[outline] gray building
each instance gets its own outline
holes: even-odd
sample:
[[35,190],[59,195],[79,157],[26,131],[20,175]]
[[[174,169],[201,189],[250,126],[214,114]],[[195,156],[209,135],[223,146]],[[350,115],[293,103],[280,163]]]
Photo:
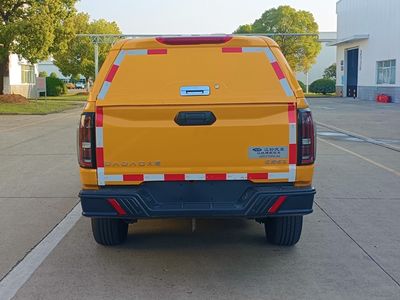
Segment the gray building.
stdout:
[[385,94],[391,96],[393,102],[400,102],[400,0],[339,0],[337,6],[338,40],[330,45],[337,46],[337,93],[345,97],[355,97],[366,100],[375,100],[378,94]]

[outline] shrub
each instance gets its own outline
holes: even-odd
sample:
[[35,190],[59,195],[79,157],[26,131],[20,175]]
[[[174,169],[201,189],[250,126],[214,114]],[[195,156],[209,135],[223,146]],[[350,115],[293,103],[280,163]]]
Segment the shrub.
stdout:
[[46,71],[40,71],[39,73],[39,77],[47,77],[48,76]]
[[55,72],[51,72],[49,76],[49,77],[54,78],[58,78],[57,74]]
[[57,78],[51,77],[47,77],[46,80],[46,91],[48,96],[57,96],[68,93],[67,92],[67,89],[65,83],[61,80]]
[[299,84],[303,91],[304,92],[306,92],[306,88],[305,84],[301,81],[298,81]]
[[310,92],[315,93],[319,93],[323,94],[334,93],[336,90],[336,83],[334,80],[330,79],[321,79],[314,81],[309,88]]

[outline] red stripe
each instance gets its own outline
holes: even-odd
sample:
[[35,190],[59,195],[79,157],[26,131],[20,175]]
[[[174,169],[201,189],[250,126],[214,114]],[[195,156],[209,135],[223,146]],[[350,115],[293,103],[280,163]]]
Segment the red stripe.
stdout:
[[96,127],[102,127],[103,125],[103,108],[101,107],[97,107],[96,110]]
[[98,169],[100,166],[100,168],[104,167],[104,152],[103,148],[96,148],[96,157],[97,165]]
[[253,180],[268,179],[268,173],[248,173],[248,180]]
[[287,196],[280,196],[276,201],[270,208],[268,211],[268,213],[272,214],[276,213],[287,198]]
[[110,70],[105,80],[106,81],[111,83],[112,82],[115,75],[119,67],[118,65],[113,65]]
[[123,181],[144,181],[144,175],[142,174],[132,174],[128,175],[123,175]]
[[148,55],[166,54],[167,54],[167,49],[148,49],[147,52]]
[[116,199],[112,198],[108,199],[107,200],[116,211],[118,214],[119,215],[127,215],[127,213],[121,206]]
[[185,181],[185,174],[165,174],[164,176],[164,180],[167,181]]
[[289,123],[296,123],[296,108],[295,104],[291,103],[289,103],[288,106],[288,113]]
[[206,174],[206,180],[225,180],[227,179],[227,175],[225,174]]
[[297,145],[295,144],[290,144],[289,147],[289,164],[296,164],[297,162]]
[[222,52],[225,53],[240,53],[242,52],[242,48],[240,47],[224,47],[223,49],[222,47]]
[[285,76],[283,72],[278,63],[279,62],[275,62],[271,63],[271,64],[279,80],[284,79],[285,77]]

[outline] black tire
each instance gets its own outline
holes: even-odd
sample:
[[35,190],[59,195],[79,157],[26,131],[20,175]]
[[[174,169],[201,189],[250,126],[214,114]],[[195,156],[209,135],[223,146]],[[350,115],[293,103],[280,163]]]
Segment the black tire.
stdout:
[[265,227],[266,237],[267,241],[272,244],[282,246],[292,246],[296,244],[299,240],[301,235],[303,220],[303,216],[289,216],[285,217],[268,218],[265,223]]
[[93,236],[97,243],[102,245],[109,246],[117,245],[122,243],[126,240],[128,231],[128,224],[123,220],[118,219],[102,218],[92,218],[91,221]]

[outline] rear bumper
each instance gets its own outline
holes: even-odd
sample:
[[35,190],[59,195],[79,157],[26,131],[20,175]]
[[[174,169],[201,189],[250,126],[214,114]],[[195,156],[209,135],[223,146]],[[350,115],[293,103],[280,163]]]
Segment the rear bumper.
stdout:
[[[255,184],[248,181],[228,181],[202,182],[147,182],[138,186],[120,187],[113,186],[102,188],[98,190],[83,190],[79,193],[84,216],[129,219],[167,218],[191,217],[218,218],[222,217],[255,218],[262,218],[275,216],[304,215],[311,213],[315,191],[313,187],[299,188],[289,184]],[[275,213],[268,212],[272,208],[279,198],[284,200]]]

